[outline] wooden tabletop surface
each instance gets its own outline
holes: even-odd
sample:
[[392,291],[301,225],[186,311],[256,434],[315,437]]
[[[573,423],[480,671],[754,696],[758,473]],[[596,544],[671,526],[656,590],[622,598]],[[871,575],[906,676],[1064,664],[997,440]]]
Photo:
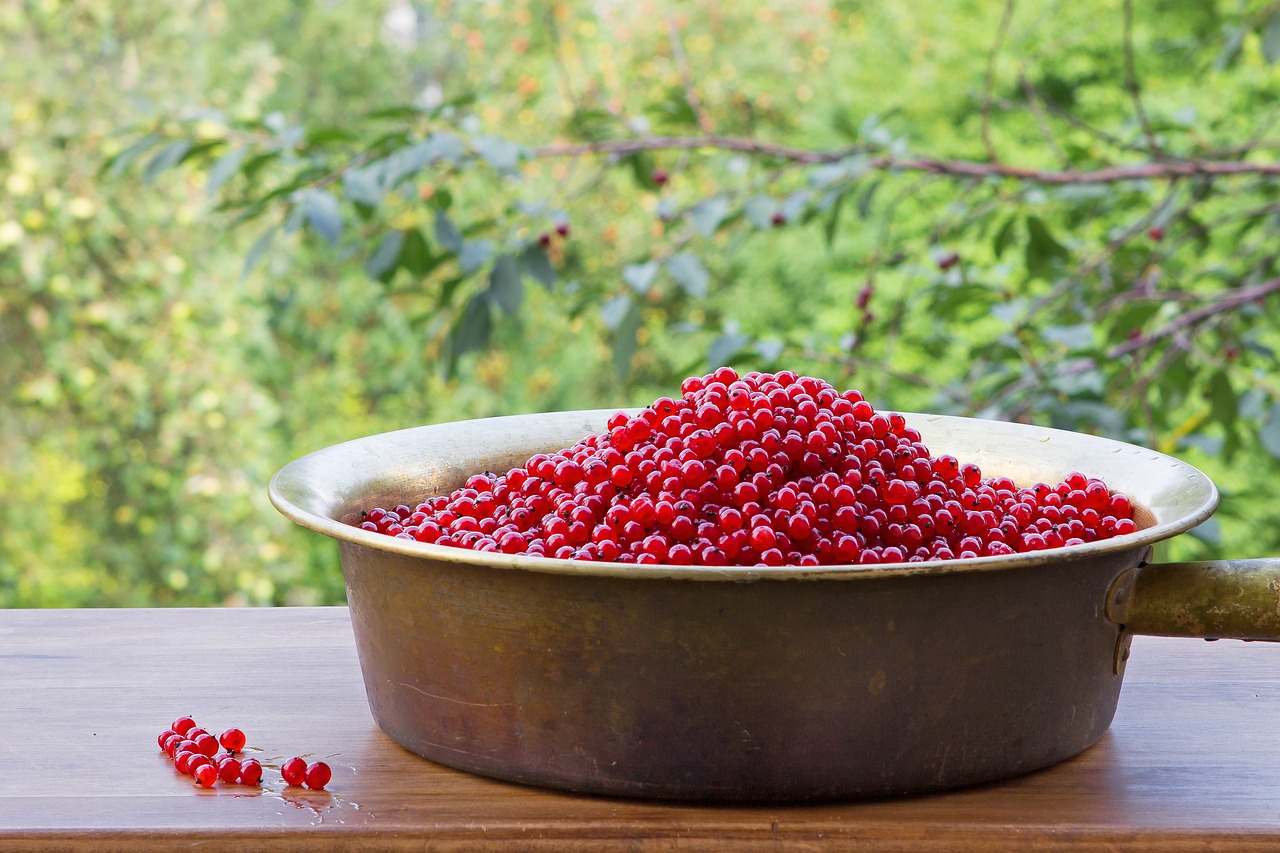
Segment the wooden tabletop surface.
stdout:
[[[139,851],[185,848],[255,850],[765,850],[1280,850],[1280,645],[1136,638],[1115,723],[1099,744],[1065,764],[1008,782],[946,794],[869,803],[706,807],[576,796],[491,781],[429,763],[391,743],[369,717],[346,608],[0,611],[0,851],[52,850]],[[324,758],[335,770],[327,792],[286,789],[270,768],[261,789],[227,786],[198,790],[157,747],[155,737],[181,714],[191,714],[208,729],[240,726],[269,768],[296,754]]]

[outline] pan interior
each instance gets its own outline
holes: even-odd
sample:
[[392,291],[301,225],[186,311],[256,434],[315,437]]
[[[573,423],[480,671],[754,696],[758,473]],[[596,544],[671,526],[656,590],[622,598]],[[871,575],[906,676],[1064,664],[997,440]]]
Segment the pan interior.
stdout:
[[751,567],[720,569],[610,564],[480,553],[390,538],[351,525],[361,511],[380,505],[408,504],[458,488],[470,473],[508,470],[535,453],[561,450],[591,432],[600,432],[614,409],[503,417],[426,426],[370,436],[319,450],[285,466],[270,483],[271,500],[282,513],[300,525],[332,537],[395,553],[494,567],[576,574],[748,581],[773,576],[797,579],[842,578],[997,569],[1081,559],[1151,544],[1186,531],[1211,516],[1218,498],[1214,485],[1202,472],[1172,457],[1145,448],[1099,437],[1031,425],[927,414],[905,414],[934,455],[945,453],[980,466],[985,477],[1007,476],[1020,486],[1059,481],[1074,470],[1100,479],[1135,502],[1139,532],[1085,545],[1003,557],[864,567],[836,566],[813,569]]

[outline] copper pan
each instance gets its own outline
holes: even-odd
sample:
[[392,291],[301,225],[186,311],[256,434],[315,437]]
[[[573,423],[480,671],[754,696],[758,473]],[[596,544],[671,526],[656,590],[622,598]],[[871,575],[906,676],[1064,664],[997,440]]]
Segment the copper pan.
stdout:
[[1021,484],[1058,480],[1074,469],[1101,478],[1136,502],[1141,530],[1113,540],[1008,557],[863,567],[713,569],[592,563],[477,553],[385,537],[347,524],[365,508],[408,502],[457,488],[471,472],[502,470],[601,430],[611,410],[510,417],[428,426],[367,437],[317,451],[282,468],[270,485],[271,500],[296,523],[337,539],[371,714],[392,739],[428,759],[483,775],[573,791],[639,797],[716,801],[861,798],[939,790],[1022,774],[1063,760],[1094,744],[1113,720],[1132,634],[1280,640],[1280,560],[1149,564],[1152,545],[1196,527],[1215,511],[1218,491],[1203,473],[1171,457],[1117,441],[1034,426],[929,415],[906,416],[935,454],[945,452]]

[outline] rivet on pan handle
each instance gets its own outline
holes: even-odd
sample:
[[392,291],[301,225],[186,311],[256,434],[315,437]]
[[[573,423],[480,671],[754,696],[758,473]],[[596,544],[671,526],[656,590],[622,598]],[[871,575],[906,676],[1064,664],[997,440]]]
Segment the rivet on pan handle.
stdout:
[[1139,567],[1130,593],[1127,572],[1113,583],[1107,599],[1107,617],[1123,625],[1126,633],[1192,638],[1280,641],[1280,559],[1256,559],[1152,564]]

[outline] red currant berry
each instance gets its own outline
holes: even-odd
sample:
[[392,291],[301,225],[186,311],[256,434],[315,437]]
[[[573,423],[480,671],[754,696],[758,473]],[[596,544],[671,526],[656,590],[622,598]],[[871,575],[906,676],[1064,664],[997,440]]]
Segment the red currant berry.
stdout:
[[190,775],[194,775],[202,766],[210,766],[214,768],[216,775],[216,766],[210,757],[197,753],[188,759],[186,772]]
[[178,771],[184,774],[188,772],[189,766],[191,759],[200,754],[192,751],[180,751],[175,754],[175,766]]
[[303,786],[307,767],[306,761],[299,757],[294,757],[285,762],[280,769],[281,775],[286,784],[290,786]]
[[248,785],[258,785],[262,777],[262,765],[255,759],[246,759],[240,763],[240,783]]
[[211,758],[218,752],[218,742],[213,736],[206,733],[198,736],[194,741],[197,751],[202,754]]
[[163,750],[165,747],[165,743],[168,739],[176,734],[173,730],[166,730],[159,735],[157,740],[159,747]]
[[332,776],[330,767],[324,761],[317,761],[305,766],[304,780],[307,787],[317,790],[323,789],[328,783]]
[[230,728],[222,733],[218,739],[222,747],[231,753],[236,753],[243,749],[246,743],[246,737],[240,729],[236,728]]
[[219,777],[217,769],[211,764],[203,764],[193,774],[198,784],[203,787],[208,788],[213,786]]
[[232,783],[239,781],[241,773],[241,764],[236,758],[230,758],[221,762],[218,766],[218,776],[223,782]]
[[186,735],[188,731],[196,726],[195,720],[188,716],[184,716],[176,719],[170,727],[171,730],[182,735]]

